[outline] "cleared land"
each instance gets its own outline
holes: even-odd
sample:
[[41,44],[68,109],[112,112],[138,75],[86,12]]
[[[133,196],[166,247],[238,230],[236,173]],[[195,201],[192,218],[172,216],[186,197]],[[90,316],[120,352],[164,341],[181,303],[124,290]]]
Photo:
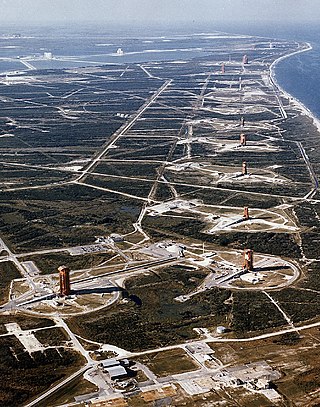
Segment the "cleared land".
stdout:
[[[187,37],[171,36],[169,45],[163,38],[150,39],[166,56],[152,54],[147,62],[126,62],[125,58],[138,58],[149,52],[146,39],[123,39],[128,56],[103,66],[107,54],[90,55],[92,44],[72,43],[81,56],[79,47],[87,47],[81,63],[74,57],[55,57],[51,62],[39,56],[23,57],[25,67],[51,67],[0,77],[0,270],[2,366],[1,406],[25,404],[35,396],[34,405],[56,405],[93,391],[87,398],[103,405],[125,406],[162,405],[219,406],[222,399],[226,404],[249,407],[314,403],[319,395],[317,371],[320,280],[319,255],[320,207],[318,180],[320,174],[319,131],[310,118],[301,114],[301,106],[281,93],[270,71],[270,63],[285,55],[308,50],[308,44],[250,37],[216,34]],[[126,381],[114,381],[100,363],[115,356],[128,369]],[[57,267],[64,264],[71,268],[71,295],[60,297]],[[236,374],[250,370],[249,362],[257,364],[257,375],[239,382]],[[244,249],[253,249],[253,270],[243,270]],[[138,376],[127,366],[124,357],[139,363]],[[59,69],[64,62],[70,63],[69,68]],[[92,64],[97,66],[79,67],[79,63]],[[33,388],[34,377],[42,378]],[[184,58],[191,51],[194,59]],[[248,55],[249,63],[244,63],[244,54]],[[247,206],[250,217],[243,216]],[[167,51],[174,57],[167,61]]]

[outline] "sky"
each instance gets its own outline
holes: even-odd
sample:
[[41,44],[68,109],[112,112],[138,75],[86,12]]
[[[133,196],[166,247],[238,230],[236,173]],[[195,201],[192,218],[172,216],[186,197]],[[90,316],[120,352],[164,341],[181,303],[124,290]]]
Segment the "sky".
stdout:
[[250,22],[271,21],[275,23],[308,21],[313,22],[320,22],[320,0],[0,0],[0,23],[9,22],[23,23],[40,22],[46,23],[55,22],[83,22],[88,21],[128,23],[132,22],[139,23],[162,23],[187,22],[191,21],[196,22],[229,22],[246,21]]

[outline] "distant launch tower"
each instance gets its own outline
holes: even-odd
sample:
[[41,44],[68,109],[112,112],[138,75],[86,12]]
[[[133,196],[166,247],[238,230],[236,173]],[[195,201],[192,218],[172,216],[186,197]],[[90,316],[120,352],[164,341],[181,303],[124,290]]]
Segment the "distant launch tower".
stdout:
[[245,249],[244,254],[244,262],[243,267],[244,269],[249,271],[253,271],[253,251],[250,249]]
[[224,62],[221,66],[221,73],[224,74],[225,74],[225,66]]
[[245,123],[245,118],[242,116],[240,119],[240,125],[243,127]]
[[242,175],[247,175],[248,171],[247,173],[247,164],[245,160],[242,164]]
[[60,266],[58,269],[59,273],[60,285],[60,295],[62,296],[66,296],[70,295],[71,291],[70,284],[70,271],[68,267],[64,266]]
[[244,209],[243,218],[246,220],[250,219],[249,218],[249,209],[248,207],[244,207]]
[[240,133],[240,145],[242,146],[246,146],[247,139],[246,135],[242,133],[241,135]]

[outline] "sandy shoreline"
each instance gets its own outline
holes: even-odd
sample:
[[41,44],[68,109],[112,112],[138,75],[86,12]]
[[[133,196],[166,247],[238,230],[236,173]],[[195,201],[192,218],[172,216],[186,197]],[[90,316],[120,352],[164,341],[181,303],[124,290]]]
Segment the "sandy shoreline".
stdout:
[[291,104],[292,104],[305,115],[312,119],[313,123],[320,133],[320,120],[314,116],[314,114],[298,99],[294,97],[282,88],[279,84],[276,78],[275,69],[276,65],[283,60],[297,54],[310,51],[312,47],[310,43],[307,43],[308,47],[299,50],[286,55],[282,56],[277,59],[271,64],[269,69],[270,71],[270,76],[271,80],[276,87],[283,95],[289,99]]

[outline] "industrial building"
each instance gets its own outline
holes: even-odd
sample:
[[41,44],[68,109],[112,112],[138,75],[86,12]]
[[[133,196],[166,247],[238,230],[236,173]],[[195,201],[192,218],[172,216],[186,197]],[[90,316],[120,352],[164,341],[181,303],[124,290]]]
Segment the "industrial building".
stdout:
[[227,332],[227,328],[223,326],[218,326],[216,329],[217,334],[223,334]]
[[121,235],[116,233],[112,233],[111,235],[110,233],[110,239],[114,242],[122,242],[124,241],[124,237]]
[[44,52],[43,58],[47,60],[51,60],[53,57],[52,53],[50,52]]
[[129,361],[126,359],[119,361],[113,358],[111,359],[107,359],[103,361],[102,361],[101,365],[102,367],[104,372],[108,374],[111,380],[119,380],[124,379],[128,377],[128,373],[125,367],[129,367]]
[[107,368],[105,370],[109,375],[111,380],[119,380],[124,379],[128,377],[128,374],[126,370],[123,366],[119,365],[120,366],[115,366]]

